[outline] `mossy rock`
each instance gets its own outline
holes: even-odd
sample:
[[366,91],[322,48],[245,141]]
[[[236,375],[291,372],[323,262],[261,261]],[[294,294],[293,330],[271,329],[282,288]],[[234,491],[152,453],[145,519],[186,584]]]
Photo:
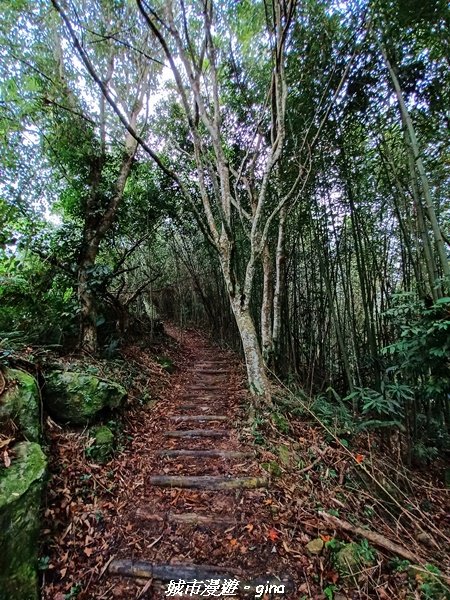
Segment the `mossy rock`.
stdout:
[[40,399],[38,386],[36,380],[32,376],[25,372],[17,369],[6,369],[4,376],[6,385],[6,389],[0,396],[0,424],[5,424],[9,421],[12,421],[19,431],[21,435],[31,442],[38,442],[40,438]]
[[37,557],[41,499],[46,477],[46,458],[38,444],[31,442],[21,442],[13,447],[14,455],[10,467],[0,469],[0,536],[1,540],[0,567],[0,600],[35,600],[39,598],[38,590]]
[[286,467],[290,465],[292,458],[293,453],[291,449],[287,446],[286,445],[282,445],[277,448],[277,453],[282,466]]
[[317,538],[312,540],[306,545],[307,550],[314,555],[320,555],[324,547],[324,542],[321,538]]
[[340,572],[344,575],[351,575],[357,572],[360,568],[362,564],[361,558],[359,552],[359,548],[357,543],[348,543],[338,551],[336,555],[336,564]]
[[351,579],[355,584],[361,570],[373,564],[373,561],[368,556],[363,554],[361,544],[354,542],[345,544],[335,555],[335,564],[342,576],[351,578]]
[[127,396],[127,391],[121,385],[90,374],[68,371],[53,371],[47,375],[44,390],[44,401],[49,411],[57,420],[74,424],[85,424],[89,422],[102,410],[106,408],[118,408]]
[[113,452],[115,439],[114,434],[110,428],[106,426],[100,426],[92,431],[95,442],[86,450],[89,457],[96,461],[101,463],[107,461]]

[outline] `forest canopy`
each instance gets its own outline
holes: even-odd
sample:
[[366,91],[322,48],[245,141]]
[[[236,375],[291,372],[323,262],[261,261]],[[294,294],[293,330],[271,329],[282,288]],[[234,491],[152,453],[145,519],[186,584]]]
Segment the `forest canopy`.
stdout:
[[337,412],[370,428],[396,428],[408,434],[410,458],[428,459],[449,445],[450,343],[450,132],[449,5],[446,1],[385,0],[337,2],[332,0],[147,1],[109,0],[41,1],[11,0],[2,7],[0,27],[0,335],[3,356],[22,343],[109,356],[133,331],[162,318],[206,328],[218,340],[244,352],[250,388],[258,395],[266,395],[275,377],[315,398],[315,408],[323,419],[335,419]]

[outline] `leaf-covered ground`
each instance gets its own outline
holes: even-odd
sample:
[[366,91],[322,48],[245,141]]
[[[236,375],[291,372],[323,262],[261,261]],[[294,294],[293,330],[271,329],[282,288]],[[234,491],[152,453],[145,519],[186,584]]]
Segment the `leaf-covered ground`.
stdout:
[[[344,443],[307,417],[294,417],[289,402],[269,409],[261,406],[249,411],[250,399],[245,390],[245,374],[239,357],[219,349],[196,330],[181,331],[168,327],[169,338],[147,351],[133,345],[124,350],[124,361],[114,362],[115,377],[130,388],[129,407],[109,424],[115,430],[118,446],[116,454],[106,464],[96,464],[91,458],[89,430],[68,430],[47,419],[51,461],[51,477],[47,494],[41,556],[43,600],[137,598],[164,598],[164,592],[156,583],[110,575],[108,568],[116,559],[144,560],[155,563],[210,564],[231,569],[242,578],[284,576],[295,584],[295,590],[282,596],[290,600],[333,598],[340,600],[355,598],[446,598],[449,532],[448,495],[431,472],[409,473],[397,456],[374,435]],[[228,419],[225,423],[197,423],[196,428],[228,430],[229,437],[185,440],[166,438],[166,430],[187,428],[169,418],[199,393],[195,365],[218,360],[225,372],[212,401]],[[245,476],[270,478],[268,489],[213,491],[165,489],[149,485],[150,476],[164,474]],[[157,454],[161,449],[189,447],[249,452],[250,456],[236,461],[220,458],[167,458]],[[170,520],[169,516],[187,513],[213,518],[213,523],[185,524]],[[356,560],[347,565],[341,561],[349,542]],[[368,531],[364,536],[358,528]]]

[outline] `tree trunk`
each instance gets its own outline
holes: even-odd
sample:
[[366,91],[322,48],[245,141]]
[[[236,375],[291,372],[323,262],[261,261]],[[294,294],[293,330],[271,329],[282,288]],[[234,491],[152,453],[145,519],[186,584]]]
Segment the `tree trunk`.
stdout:
[[264,395],[268,392],[269,384],[261,351],[254,323],[249,311],[248,305],[241,307],[241,301],[239,296],[230,296],[230,301],[240,335],[245,359],[250,390],[257,395]]
[[90,283],[91,273],[94,266],[97,252],[94,247],[88,247],[84,255],[80,261],[78,271],[78,296],[80,307],[80,348],[87,353],[95,355],[98,349],[97,332],[97,317],[95,299]]
[[441,269],[445,279],[445,283],[447,290],[450,282],[450,267],[442,234],[437,218],[432,198],[429,184],[421,154],[415,129],[405,101],[398,77],[395,68],[391,63],[383,46],[380,46],[383,57],[391,78],[399,106],[403,124],[409,139],[409,145],[414,158],[415,165],[417,169],[419,182],[420,181],[425,202],[425,211],[430,222],[439,259]]
[[272,328],[273,291],[273,277],[272,260],[268,243],[264,247],[262,258],[263,270],[263,293],[261,311],[261,335],[263,357],[267,365],[270,362],[273,351]]
[[273,302],[273,322],[272,341],[273,353],[275,356],[275,361],[279,358],[280,348],[281,324],[282,296],[285,280],[285,237],[287,210],[287,205],[281,209],[279,217],[278,236],[275,261],[275,286]]

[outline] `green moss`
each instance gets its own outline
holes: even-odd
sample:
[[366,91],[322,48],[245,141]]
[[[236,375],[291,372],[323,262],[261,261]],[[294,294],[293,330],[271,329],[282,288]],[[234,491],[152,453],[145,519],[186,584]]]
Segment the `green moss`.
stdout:
[[278,477],[282,475],[282,470],[276,461],[271,461],[267,462],[261,463],[261,467],[271,475],[274,477]]
[[38,587],[38,577],[36,568],[30,564],[23,564],[15,571],[14,575],[8,578],[0,575],[0,600],[36,600],[39,598]]
[[0,423],[6,423],[9,419],[16,425],[22,435],[28,440],[34,442],[38,442],[40,438],[40,411],[39,390],[36,381],[32,376],[25,372],[17,369],[6,369],[5,378],[7,385],[5,392],[0,397]]
[[282,445],[277,448],[277,452],[281,463],[284,467],[289,465],[291,461],[292,451],[289,447],[285,445]]
[[95,436],[95,443],[99,445],[111,445],[114,440],[114,435],[110,428],[106,426],[102,426],[96,429]]
[[364,568],[374,563],[375,559],[375,553],[366,540],[363,540],[359,543],[353,542],[344,545],[336,554],[335,559],[335,563],[341,575],[345,577],[350,577],[351,580],[355,582],[360,571]]
[[115,438],[114,434],[108,426],[101,426],[94,429],[92,433],[93,433],[95,440],[94,444],[86,449],[86,453],[88,457],[98,462],[104,462],[109,458],[113,451]]
[[46,468],[46,459],[39,445],[31,442],[22,442],[14,446],[14,456],[10,467],[0,469],[0,521],[1,543],[0,564],[0,600],[38,600],[37,576],[37,541],[40,523],[39,515],[42,493],[45,482]]
[[117,408],[125,398],[127,394],[126,390],[118,384],[107,380],[101,379],[96,376],[84,373],[64,371],[54,371],[46,376],[46,384],[44,390],[44,397],[47,407],[54,417],[62,421],[77,424],[83,424],[92,420],[98,412],[106,408]]

